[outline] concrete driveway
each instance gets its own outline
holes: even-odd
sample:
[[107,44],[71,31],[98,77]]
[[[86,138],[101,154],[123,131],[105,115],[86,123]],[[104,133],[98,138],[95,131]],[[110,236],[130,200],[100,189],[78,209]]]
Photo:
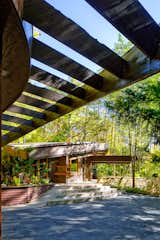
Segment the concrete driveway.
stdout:
[[30,206],[21,208],[7,208],[3,209],[3,240],[17,240],[21,239],[26,240],[126,240],[160,240],[160,198],[148,197],[149,196],[123,195],[116,198],[103,201],[88,203],[83,203],[71,205],[66,205],[47,207]]

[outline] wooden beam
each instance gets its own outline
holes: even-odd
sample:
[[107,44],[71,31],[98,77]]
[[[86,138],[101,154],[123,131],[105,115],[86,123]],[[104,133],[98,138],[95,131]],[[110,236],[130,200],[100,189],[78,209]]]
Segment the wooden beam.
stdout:
[[6,130],[12,132],[21,132],[21,128],[13,126],[5,125],[7,124],[2,124],[1,127],[2,130]]
[[[87,32],[78,25],[58,11],[55,8],[45,1],[41,0],[24,0],[24,9],[23,13],[24,19],[61,42],[78,52],[82,55],[106,69],[115,75],[120,76],[118,77],[123,77],[128,65],[127,62],[107,47],[99,42],[95,39],[90,36]],[[38,12],[38,14],[35,14],[35,8]]]
[[85,67],[68,57],[54,49],[37,40],[38,39],[33,39],[32,48],[32,58],[33,58],[58,70],[72,77],[73,78],[80,80],[84,79],[95,74],[93,72],[86,67]]
[[13,105],[7,109],[9,111],[13,113],[17,113],[25,115],[32,117],[41,119],[45,119],[45,117],[46,117],[44,113],[29,109],[27,109],[27,108],[14,105]]
[[91,163],[102,164],[113,164],[117,165],[120,164],[118,165],[123,164],[129,164],[132,162],[128,161],[116,161],[112,160],[114,161],[94,161]]
[[160,59],[160,28],[158,25],[141,4],[139,1],[131,0],[125,0],[121,1],[113,0],[98,0],[100,1],[94,0],[87,0],[87,2],[93,6],[96,10],[112,24],[131,41],[147,55],[152,58],[156,58]]
[[96,163],[112,163],[116,164],[121,163],[131,163],[132,159],[132,157],[130,156],[110,156],[106,155],[108,156],[102,156],[104,155],[99,156],[93,155],[94,156],[90,156],[86,158],[88,162],[89,161]]
[[4,113],[2,115],[2,120],[4,120],[10,122],[18,123],[19,124],[28,126],[32,127],[33,125],[33,124],[32,120],[26,120],[26,119],[14,116],[8,115]]
[[[72,108],[65,108],[58,111],[58,116],[49,119],[46,118],[46,114],[42,115],[41,114],[41,121],[37,123],[37,121],[35,124],[35,119],[39,118],[40,116],[36,116],[34,112],[34,117],[33,121],[34,123],[35,129],[40,126],[41,126],[47,122],[48,122],[55,119],[59,116],[63,115],[69,112],[78,107],[82,106],[87,102],[89,102],[95,100],[108,94],[114,91],[130,85],[137,81],[141,80],[154,74],[158,72],[160,72],[160,61],[158,60],[152,60],[148,58],[138,49],[134,47],[127,53],[123,56],[130,64],[133,67],[130,67],[130,71],[128,73],[128,77],[126,77],[130,80],[122,79],[115,80],[111,79],[110,78],[107,82],[103,77],[99,76],[93,76],[90,78],[85,80],[86,84],[89,82],[89,85],[93,85],[95,87],[93,90],[88,92],[87,93],[85,99],[86,102],[82,102],[77,105],[78,104],[75,105],[73,99],[72,102]],[[11,141],[12,141],[22,136],[27,133],[25,129],[21,134],[6,134],[2,140],[2,144],[4,145]],[[25,114],[29,116],[33,116],[33,111],[18,107],[13,106],[13,107],[10,108],[12,112],[16,112],[22,114],[26,113]],[[38,88],[36,93],[38,94],[40,93],[42,97],[47,97],[45,91],[45,89],[41,89]],[[64,97],[57,103],[60,104],[66,104],[66,98]],[[47,111],[53,111],[54,106],[52,106],[47,109]],[[28,128],[28,132],[31,131]],[[95,89],[95,88],[98,89],[98,91],[96,90]],[[43,93],[40,91],[44,91]],[[74,91],[77,89],[73,90]],[[34,90],[33,93],[34,95]],[[52,100],[52,95],[51,98]]]
[[39,111],[43,113],[45,117],[44,120],[47,122],[52,120],[58,117],[62,110],[61,107],[55,104],[50,103],[37,99],[34,98],[29,96],[21,95],[21,97],[17,99],[17,103],[18,102],[26,104],[31,107],[34,106],[34,107],[38,107]]
[[[124,87],[134,83],[136,81],[141,80],[147,77],[160,71],[160,60],[156,60],[154,59],[152,60],[146,57],[140,50],[135,47],[132,48],[132,49],[125,54],[124,54],[123,58],[129,63],[129,69],[124,79],[118,78],[108,74],[108,73],[104,74],[105,76],[104,78],[102,73],[99,74],[103,76],[101,76],[94,74],[88,78],[87,79],[88,74],[83,76],[82,76],[85,71],[85,69],[82,73],[82,75],[77,75],[80,77],[85,77],[85,79],[81,78],[81,79],[76,78],[81,81],[99,91],[104,91],[102,92],[108,93],[112,92],[115,90],[120,89]],[[52,59],[54,59],[54,51],[50,48],[41,43],[38,43],[39,46],[36,53],[42,61],[44,60],[46,64],[47,64],[52,67],[54,66]],[[76,68],[68,67],[71,65],[67,65],[64,67],[64,64],[62,68],[66,68],[71,74]],[[58,67],[60,71],[61,66],[60,62],[57,66],[59,66]],[[43,57],[42,55],[40,52],[43,52]],[[43,47],[44,53],[42,50]],[[76,73],[79,74],[79,71]]]
[[70,106],[72,105],[72,99],[68,97],[66,97],[62,95],[50,90],[46,88],[39,87],[32,84],[28,83],[25,89],[26,92],[42,97],[46,99],[50,99],[49,100],[58,102],[65,105]]
[[[78,87],[74,84],[70,82],[68,82],[49,73],[43,70],[36,67],[32,66],[31,71],[31,78],[37,81],[47,85],[48,86],[58,89],[65,92],[66,93],[74,95],[76,97],[80,98],[80,99],[85,97],[85,89]],[[77,89],[76,90],[76,91],[73,90]]]
[[120,79],[120,84],[122,84],[121,88],[123,88],[123,86],[127,86],[132,84],[138,81],[140,81],[153,75],[159,72],[160,72],[160,60],[156,59],[151,59],[149,58],[137,48],[135,47],[133,47],[133,48],[123,55],[123,58],[127,60],[130,64],[130,71],[128,71],[126,78],[130,80],[128,81],[127,81]]
[[101,90],[103,89],[105,91],[119,80],[118,76],[114,76],[108,72],[104,71],[104,73],[96,74],[85,67],[84,67],[78,63],[59,52],[55,50],[41,42],[35,39],[33,40],[32,51],[32,57],[51,67],[56,69],[80,81],[80,82],[84,83],[93,88],[97,90]]
[[30,96],[22,95],[17,99],[17,102],[23,103],[29,105],[40,108],[40,109],[44,109],[44,110],[52,106],[52,110],[56,113],[58,110],[58,106],[52,104],[48,102],[34,98]]
[[[66,82],[65,80],[61,79],[58,78],[51,74],[36,67],[32,67],[31,74],[31,78],[32,78],[37,81],[47,85],[61,90],[69,94],[68,97],[72,99],[73,104],[75,107],[78,102],[80,106],[93,99],[93,95],[100,96],[105,95],[105,93],[100,92],[103,91],[101,90],[106,91],[112,86],[108,83],[111,81],[105,79],[101,76],[97,75],[95,75],[90,78],[86,79],[83,81],[84,85],[80,87],[78,87],[72,83]],[[39,95],[39,90],[33,91],[35,90],[31,90],[31,93],[38,92]],[[79,98],[82,101],[81,103],[80,101],[79,103]]]

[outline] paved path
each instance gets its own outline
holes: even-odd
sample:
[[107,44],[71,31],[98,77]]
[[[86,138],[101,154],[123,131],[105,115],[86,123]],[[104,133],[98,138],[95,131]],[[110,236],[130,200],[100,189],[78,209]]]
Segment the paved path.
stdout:
[[47,207],[39,207],[35,206],[19,208],[14,209],[10,208],[3,210],[3,240],[17,240],[21,239],[26,240],[126,240],[160,240],[160,198],[155,198],[144,196],[128,195],[124,195],[116,198],[103,201],[70,205],[66,205]]

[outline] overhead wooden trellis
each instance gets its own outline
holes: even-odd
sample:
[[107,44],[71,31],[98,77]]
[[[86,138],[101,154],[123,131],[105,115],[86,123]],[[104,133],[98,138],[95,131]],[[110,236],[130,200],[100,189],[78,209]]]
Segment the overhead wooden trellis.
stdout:
[[[30,78],[45,85],[44,88],[38,85],[34,85],[29,81],[20,97],[2,115],[3,122],[2,127],[3,132],[2,143],[4,145],[57,118],[77,108],[106,95],[111,92],[139,81],[160,71],[160,28],[158,25],[138,1],[132,0],[125,0],[121,1],[113,0],[87,0],[96,10],[130,40],[135,45],[131,50],[121,57],[110,49],[93,38],[83,29],[77,24],[63,15],[47,2],[42,0],[24,0],[23,19],[33,26],[38,28],[95,63],[102,67],[102,71],[96,74],[86,67],[41,42],[33,36],[31,48],[31,57],[45,64],[66,74],[82,83],[79,87],[75,83],[69,82],[35,66],[31,66]],[[16,126],[11,126],[10,123],[16,123]]]

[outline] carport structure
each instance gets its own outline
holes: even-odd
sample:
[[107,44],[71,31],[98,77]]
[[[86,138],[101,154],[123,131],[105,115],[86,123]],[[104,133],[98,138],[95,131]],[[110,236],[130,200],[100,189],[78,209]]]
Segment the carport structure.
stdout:
[[[27,29],[28,42],[30,47],[31,54],[31,58],[44,64],[51,67],[46,71],[43,67],[31,64],[30,79],[35,80],[36,84],[29,80],[18,99],[3,112],[2,117],[2,145],[6,144],[57,118],[70,112],[75,109],[114,91],[120,89],[150,76],[160,71],[160,27],[153,19],[138,0],[107,0],[88,0],[86,1],[108,21],[113,25],[131,41],[135,46],[121,57],[110,49],[93,38],[83,29],[76,23],[62,14],[51,5],[51,1],[39,0],[23,0],[23,20],[25,20],[25,30]],[[100,70],[97,74],[87,67],[82,65],[78,62],[47,45],[33,36],[33,25],[41,30],[86,58],[100,66]],[[58,70],[75,80],[82,84],[76,84],[76,81],[67,81],[54,75],[52,69]],[[17,123],[14,127],[12,123]],[[107,29],[102,30],[107,32]]]

